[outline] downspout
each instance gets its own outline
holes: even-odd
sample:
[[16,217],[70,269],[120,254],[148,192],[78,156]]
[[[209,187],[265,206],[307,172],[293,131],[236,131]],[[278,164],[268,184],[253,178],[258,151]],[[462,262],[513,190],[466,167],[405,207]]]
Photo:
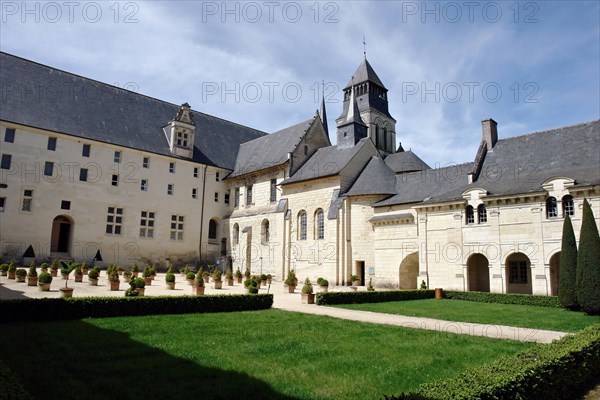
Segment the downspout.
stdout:
[[205,198],[206,182],[207,166],[206,164],[204,168],[203,179],[202,201],[201,208],[201,221],[200,225],[199,252],[199,260],[202,264],[202,256],[203,258],[202,252],[203,228],[204,214]]

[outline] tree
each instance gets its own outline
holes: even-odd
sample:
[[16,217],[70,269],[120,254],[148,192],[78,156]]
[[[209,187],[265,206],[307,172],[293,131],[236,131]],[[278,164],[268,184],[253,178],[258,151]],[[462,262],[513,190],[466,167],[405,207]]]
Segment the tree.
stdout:
[[558,294],[561,305],[566,308],[573,309],[578,309],[576,280],[577,274],[577,250],[576,241],[573,228],[570,217],[567,215],[564,220],[562,238],[559,273],[559,285]]
[[591,315],[600,314],[600,238],[591,207],[585,198],[584,200],[582,222],[577,263],[577,300],[582,310]]

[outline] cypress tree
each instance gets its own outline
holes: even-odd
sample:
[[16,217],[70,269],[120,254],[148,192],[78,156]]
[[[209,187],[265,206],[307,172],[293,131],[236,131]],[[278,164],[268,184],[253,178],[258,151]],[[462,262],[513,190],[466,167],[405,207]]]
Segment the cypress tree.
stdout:
[[567,215],[564,220],[562,236],[559,273],[559,285],[558,294],[561,305],[566,308],[573,309],[578,309],[576,284],[577,250],[576,241],[573,228],[570,217]]
[[588,202],[584,199],[582,222],[579,247],[577,262],[577,300],[582,310],[591,315],[600,314],[600,238],[591,207]]

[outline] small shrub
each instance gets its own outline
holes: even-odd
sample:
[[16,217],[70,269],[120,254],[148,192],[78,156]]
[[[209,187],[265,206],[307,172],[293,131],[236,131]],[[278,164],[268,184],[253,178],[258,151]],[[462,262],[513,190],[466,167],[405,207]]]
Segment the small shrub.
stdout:
[[175,276],[172,272],[168,272],[166,275],[165,280],[167,282],[171,282],[169,283],[175,282]]
[[138,289],[145,288],[145,281],[143,278],[139,278],[139,277],[137,278],[133,278],[129,283],[132,288]]
[[351,275],[350,280],[350,281],[354,283],[355,282],[359,282],[360,280],[360,278],[356,275]]
[[295,286],[296,284],[296,275],[294,271],[292,270],[293,271],[289,271],[288,275],[284,282],[286,285],[291,286]]
[[46,272],[43,272],[39,274],[38,278],[38,282],[42,284],[51,283],[53,279],[51,274]]
[[34,262],[32,262],[29,268],[29,271],[27,275],[30,277],[37,277],[38,273],[37,275],[36,267]]
[[243,276],[240,270],[238,268],[235,272],[235,277],[238,278]]
[[267,279],[267,275],[265,274],[261,274],[260,277],[261,281],[266,281]]
[[130,287],[125,292],[125,297],[138,297],[139,295],[138,290],[137,292],[136,288]]
[[481,292],[468,292],[444,290],[444,294],[445,298],[450,299],[465,300],[469,301],[490,303],[509,304],[526,305],[548,307],[561,307],[559,299],[553,296],[520,294],[510,294]]
[[145,266],[142,273],[142,277],[147,278],[151,277],[152,275],[151,268],[147,265],[145,265]]
[[88,276],[89,279],[98,279],[99,273],[99,271],[94,268],[93,269],[89,271]]
[[135,262],[131,267],[131,272],[134,273],[138,273],[139,271],[138,265]]
[[404,301],[434,298],[435,294],[435,290],[392,290],[394,291],[339,292],[316,293],[316,304],[321,305],[346,304],[377,303],[381,302]]
[[251,276],[251,273],[248,267],[245,270],[244,275],[247,279],[248,278]]
[[20,268],[15,271],[16,276],[23,277],[25,277],[27,275],[27,271],[24,269],[22,268]]
[[230,268],[229,267],[226,271],[226,279],[229,280],[233,279],[233,274]]
[[10,262],[8,268],[8,272],[16,272],[17,268],[17,267],[14,262],[14,261],[10,260],[12,261]]
[[199,270],[199,272],[196,276],[194,283],[194,285],[200,287],[204,287],[204,280],[202,276]]
[[215,271],[213,273],[213,280],[216,281],[220,281],[222,276],[222,274],[221,270],[217,269],[215,269]]
[[192,272],[188,272],[186,275],[186,279],[189,280],[194,280],[195,278],[195,274]]
[[83,274],[82,267],[78,265],[78,266],[75,267],[74,271],[74,275],[79,276],[83,276]]
[[58,259],[54,259],[51,264],[50,267],[51,270],[53,270],[57,271],[59,268],[59,261]]
[[5,272],[7,272],[9,268],[9,264],[8,264],[5,263],[0,265],[0,271]]
[[301,291],[302,294],[312,294],[313,292],[313,288],[310,279],[307,277],[304,282],[304,284]]
[[425,281],[426,280],[422,280],[420,287],[421,290],[423,290],[427,289],[427,285]]
[[101,267],[96,265],[96,266],[93,267],[92,270],[97,272],[99,275],[101,271]]

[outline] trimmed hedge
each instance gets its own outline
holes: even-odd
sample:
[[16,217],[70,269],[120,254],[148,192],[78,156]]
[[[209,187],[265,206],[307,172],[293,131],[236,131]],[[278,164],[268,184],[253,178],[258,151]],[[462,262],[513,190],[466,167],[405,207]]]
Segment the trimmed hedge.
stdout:
[[429,299],[435,297],[435,290],[395,290],[393,291],[342,292],[320,292],[316,294],[316,304],[321,305],[348,304],[372,303],[413,300]]
[[558,297],[553,296],[518,294],[510,294],[481,292],[471,292],[453,291],[449,290],[444,292],[445,298],[449,299],[464,300],[468,301],[489,303],[510,304],[525,305],[546,307],[561,308],[561,305]]
[[539,399],[554,400],[576,398],[594,383],[600,373],[600,323],[584,329],[573,335],[568,335],[550,344],[539,344],[512,357],[506,357],[489,364],[469,370],[453,378],[422,385],[415,392],[402,394],[395,397],[385,397],[389,400],[428,399],[510,399],[535,400]]
[[44,320],[53,320],[130,316],[219,312],[244,311],[270,309],[273,303],[273,295],[268,293],[263,295],[224,295],[190,296],[122,297],[106,297],[58,298],[6,300],[0,302],[0,322],[7,322],[29,320],[37,321]]
[[5,400],[29,400],[33,398],[25,389],[19,380],[9,367],[0,359],[0,399]]

